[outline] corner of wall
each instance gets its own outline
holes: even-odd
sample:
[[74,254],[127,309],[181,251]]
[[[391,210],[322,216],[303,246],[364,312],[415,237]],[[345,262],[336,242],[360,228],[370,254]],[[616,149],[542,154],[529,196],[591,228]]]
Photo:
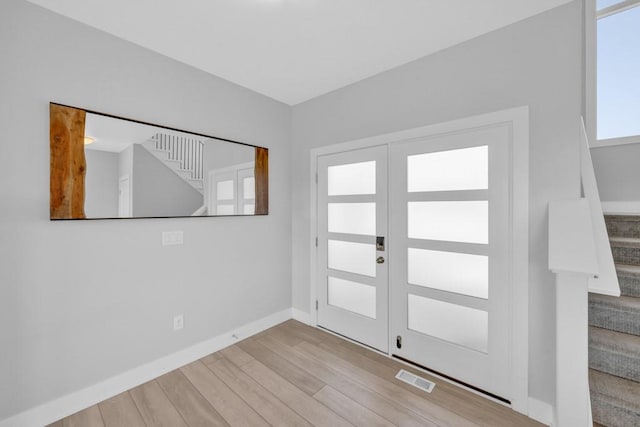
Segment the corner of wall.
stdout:
[[292,317],[291,309],[285,309],[221,334],[215,337],[110,378],[101,382],[59,398],[0,421],[0,427],[13,427],[43,425],[47,425],[114,396],[195,361],[207,355],[234,344],[239,339],[244,339],[284,322]]
[[292,317],[293,319],[308,325],[314,326],[312,320],[310,313],[305,312],[296,308],[292,308]]
[[528,416],[533,419],[539,422],[548,426],[552,426],[553,422],[553,408],[551,404],[541,401],[532,397],[529,397],[528,402]]

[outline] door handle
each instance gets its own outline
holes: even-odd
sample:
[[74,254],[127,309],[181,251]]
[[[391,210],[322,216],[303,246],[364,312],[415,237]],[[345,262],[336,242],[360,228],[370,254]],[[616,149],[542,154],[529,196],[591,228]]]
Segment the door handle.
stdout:
[[378,258],[377,256],[376,262],[379,264],[383,264],[385,261],[384,257],[380,256]]

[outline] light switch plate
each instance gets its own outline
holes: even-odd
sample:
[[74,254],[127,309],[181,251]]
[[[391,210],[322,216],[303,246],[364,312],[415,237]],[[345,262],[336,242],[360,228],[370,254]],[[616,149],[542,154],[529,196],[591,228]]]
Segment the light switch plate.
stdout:
[[168,231],[162,232],[162,246],[173,245],[183,245],[183,231],[178,230],[176,231]]
[[184,328],[184,316],[181,314],[174,316],[173,323],[173,327],[174,331],[180,330]]

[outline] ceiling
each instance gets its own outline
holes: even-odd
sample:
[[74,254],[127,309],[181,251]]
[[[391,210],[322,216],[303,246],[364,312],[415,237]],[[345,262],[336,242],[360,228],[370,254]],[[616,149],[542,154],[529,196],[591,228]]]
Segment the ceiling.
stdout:
[[86,149],[118,153],[130,146],[133,143],[142,143],[152,138],[155,134],[163,131],[165,129],[130,121],[117,119],[107,116],[90,113],[86,113],[85,135],[94,139],[94,142],[85,146]]
[[86,112],[85,135],[95,140],[90,144],[84,146],[87,150],[103,151],[119,153],[133,144],[141,144],[148,141],[158,134],[173,136],[184,137],[193,140],[197,139],[203,141],[212,140],[211,138],[152,125],[95,113]]
[[294,105],[536,14],[568,2],[567,0],[241,0],[27,0],[41,6],[288,104]]

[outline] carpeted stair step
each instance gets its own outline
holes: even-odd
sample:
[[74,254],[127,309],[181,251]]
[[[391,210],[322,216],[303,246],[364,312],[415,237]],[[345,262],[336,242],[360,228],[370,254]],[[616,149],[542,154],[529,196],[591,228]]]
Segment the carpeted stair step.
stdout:
[[629,237],[640,238],[640,215],[605,215],[605,221],[609,236],[614,237]]
[[635,381],[640,381],[640,337],[633,335],[618,332],[595,327],[589,327],[589,364],[590,368]]
[[598,294],[591,293],[589,296],[589,325],[640,336],[640,298],[629,297],[625,296],[619,297],[614,297]]
[[595,422],[610,427],[621,427],[640,426],[640,383],[628,380],[604,373],[596,370],[590,369],[589,373],[593,418]]
[[630,237],[611,237],[610,242],[613,256],[616,263],[631,265],[640,265],[640,238]]
[[627,296],[640,297],[640,266],[634,265],[616,264],[617,273],[622,295]]

